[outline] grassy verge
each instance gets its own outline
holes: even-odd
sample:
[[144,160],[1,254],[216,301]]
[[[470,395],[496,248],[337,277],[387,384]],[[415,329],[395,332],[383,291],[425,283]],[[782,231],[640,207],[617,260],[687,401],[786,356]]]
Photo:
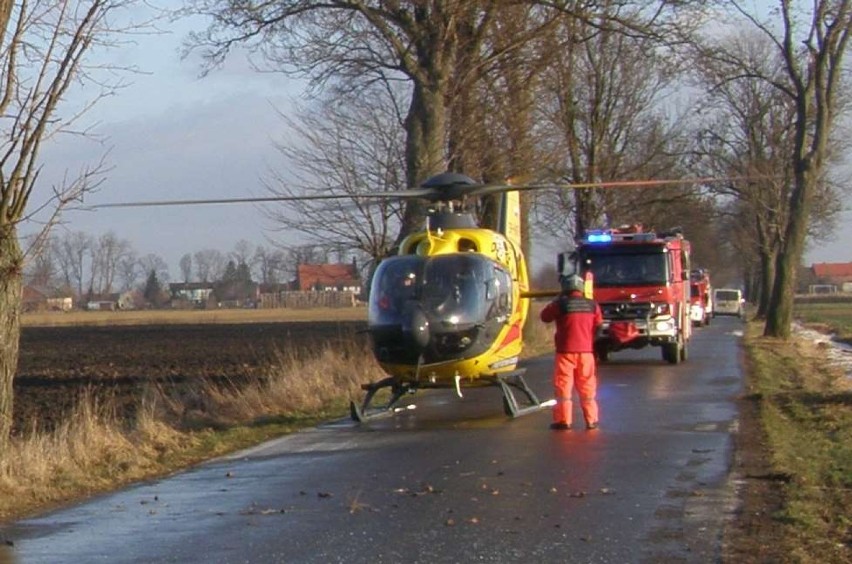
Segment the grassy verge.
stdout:
[[163,475],[208,459],[348,413],[348,400],[360,396],[360,383],[380,378],[381,371],[369,352],[352,346],[351,350],[325,349],[306,361],[281,355],[270,366],[266,375],[247,385],[201,383],[195,390],[176,392],[153,386],[140,395],[133,420],[118,417],[114,404],[100,402],[84,392],[77,404],[76,412],[57,429],[50,432],[33,431],[24,436],[13,436],[9,450],[0,457],[0,521],[12,520],[71,500],[106,491],[136,481]]
[[[852,562],[852,515],[849,510],[852,499],[852,381],[838,368],[828,366],[819,345],[800,339],[783,341],[761,337],[762,326],[750,323],[744,340],[749,364],[747,396],[757,402],[759,417],[770,458],[771,474],[782,494],[782,504],[772,517],[776,526],[783,529],[779,554],[784,554],[784,562]],[[816,315],[807,322],[828,325],[839,321]]]

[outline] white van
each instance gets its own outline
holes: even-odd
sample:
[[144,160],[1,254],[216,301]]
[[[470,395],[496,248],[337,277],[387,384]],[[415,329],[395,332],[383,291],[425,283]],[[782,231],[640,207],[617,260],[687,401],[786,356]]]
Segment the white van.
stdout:
[[713,297],[713,312],[714,316],[719,315],[733,315],[741,317],[744,315],[744,301],[741,290],[728,288],[720,288],[714,290]]

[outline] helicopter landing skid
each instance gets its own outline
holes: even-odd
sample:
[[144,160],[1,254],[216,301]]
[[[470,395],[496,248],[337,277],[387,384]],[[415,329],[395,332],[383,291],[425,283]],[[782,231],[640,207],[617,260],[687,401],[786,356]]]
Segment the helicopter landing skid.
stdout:
[[[503,396],[503,400],[504,410],[507,415],[513,418],[536,412],[544,408],[553,405],[552,401],[541,402],[536,395],[528,385],[523,377],[526,369],[519,369],[509,372],[496,375],[494,377],[495,384],[500,386]],[[513,389],[521,391],[527,398],[529,405],[521,407],[518,403],[518,401],[514,394]]]
[[[395,404],[407,393],[413,393],[417,391],[417,386],[410,384],[401,384],[393,377],[389,377],[376,382],[364,384],[360,387],[367,392],[360,405],[354,401],[350,401],[350,415],[353,420],[362,423],[372,420],[392,415],[406,408],[394,408]],[[526,369],[519,369],[512,371],[488,376],[483,379],[501,388],[505,414],[514,418],[541,410],[554,404],[553,400],[542,402],[528,385],[523,377]],[[391,396],[386,404],[379,406],[372,406],[372,401],[376,393],[383,388],[391,388]],[[521,406],[513,390],[518,390],[526,397],[528,405]]]
[[[412,393],[416,390],[413,386],[398,383],[394,377],[389,377],[376,382],[361,385],[361,388],[367,392],[365,398],[359,406],[355,401],[350,401],[350,415],[352,419],[358,422],[363,423],[370,420],[390,415],[396,412],[394,406],[399,399],[407,393]],[[374,396],[380,389],[391,387],[391,396],[387,403],[382,406],[374,407],[371,404]]]

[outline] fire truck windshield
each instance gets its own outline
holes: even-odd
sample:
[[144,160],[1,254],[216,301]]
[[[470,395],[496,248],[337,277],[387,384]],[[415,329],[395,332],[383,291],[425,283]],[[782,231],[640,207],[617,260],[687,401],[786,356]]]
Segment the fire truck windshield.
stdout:
[[587,269],[591,270],[594,276],[594,283],[596,287],[619,286],[665,285],[669,278],[666,258],[666,254],[662,252],[640,253],[627,253],[607,252],[605,253],[590,253],[585,255],[584,262]]

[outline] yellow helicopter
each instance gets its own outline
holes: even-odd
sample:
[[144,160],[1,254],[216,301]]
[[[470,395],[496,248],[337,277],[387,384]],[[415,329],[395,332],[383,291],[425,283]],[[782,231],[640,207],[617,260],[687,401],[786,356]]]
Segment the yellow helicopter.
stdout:
[[[426,180],[417,196],[438,204],[427,216],[425,230],[410,235],[401,242],[397,255],[381,261],[373,276],[369,300],[368,326],[375,356],[388,377],[361,387],[367,392],[362,404],[351,403],[351,416],[360,422],[377,413],[389,412],[403,395],[421,388],[453,388],[460,397],[462,386],[497,385],[502,390],[505,412],[512,417],[538,409],[544,405],[526,383],[518,363],[523,344],[522,332],[529,308],[529,279],[521,244],[519,193],[510,186],[484,186],[461,174],[443,173]],[[472,213],[463,207],[466,199],[500,191],[502,201],[497,230],[482,228],[476,222]],[[371,404],[375,393],[384,388],[391,388],[390,400],[376,411]],[[512,390],[519,390],[525,397],[527,405],[520,405]]]
[[[396,404],[405,395],[421,389],[437,388],[454,389],[459,396],[466,387],[498,386],[502,392],[504,412],[513,418],[552,405],[552,400],[542,402],[524,380],[525,369],[518,366],[523,344],[523,329],[529,311],[529,298],[555,296],[559,290],[530,291],[527,267],[521,248],[520,191],[557,187],[564,188],[652,186],[719,181],[724,179],[628,181],[557,185],[484,185],[462,174],[447,172],[431,177],[417,189],[361,195],[357,198],[420,198],[433,203],[424,229],[403,239],[396,255],[380,261],[374,273],[369,294],[368,324],[374,355],[388,377],[361,385],[366,394],[361,403],[351,402],[351,417],[359,422],[396,412]],[[95,208],[264,202],[288,200],[353,198],[349,195],[326,194],[302,197],[292,196],[256,198],[192,200],[103,204]],[[476,197],[498,194],[501,200],[497,229],[479,227],[467,204]],[[377,393],[388,388],[390,398],[380,406],[372,405]],[[517,390],[523,397],[520,402],[515,394]]]

